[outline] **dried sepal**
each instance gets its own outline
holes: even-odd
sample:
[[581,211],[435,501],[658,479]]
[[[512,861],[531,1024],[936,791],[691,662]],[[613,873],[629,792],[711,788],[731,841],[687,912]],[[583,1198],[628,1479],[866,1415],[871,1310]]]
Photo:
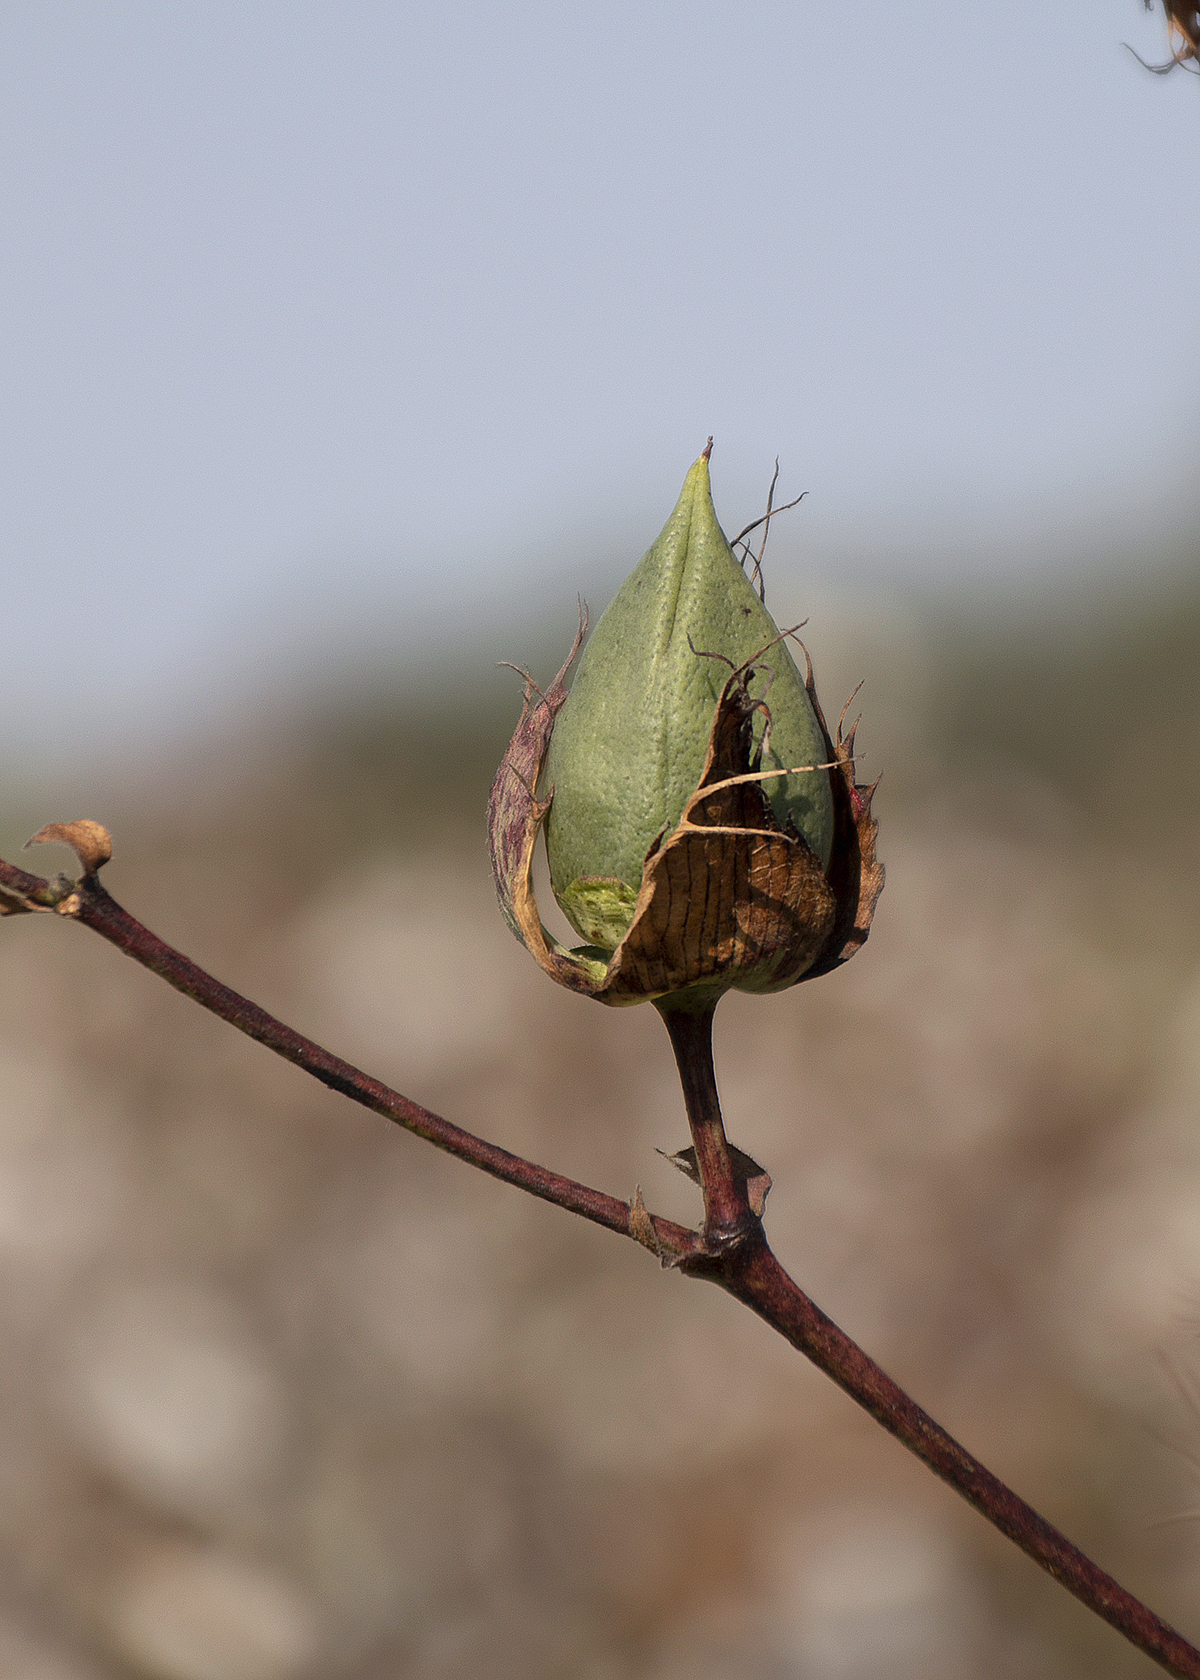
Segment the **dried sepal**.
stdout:
[[535,791],[557,714],[567,698],[565,678],[580,649],[587,626],[587,611],[581,607],[578,630],[571,648],[553,684],[543,694],[528,675],[520,719],[493,782],[488,800],[488,826],[491,863],[500,908],[508,925],[552,977],[569,986],[578,966],[541,925],[532,890],[532,861],[535,844],[550,803],[536,799]]
[[799,979],[808,980],[824,974],[848,961],[865,944],[885,879],[885,870],[876,853],[878,823],[870,810],[878,781],[862,786],[855,781],[854,748],[858,719],[845,731],[845,719],[858,690],[847,701],[838,720],[836,737],[831,737],[817,695],[811,660],[804,648],[806,663],[805,683],[830,759],[837,767],[830,777],[834,800],[834,840],[827,877],[837,908],[834,924],[821,954]]

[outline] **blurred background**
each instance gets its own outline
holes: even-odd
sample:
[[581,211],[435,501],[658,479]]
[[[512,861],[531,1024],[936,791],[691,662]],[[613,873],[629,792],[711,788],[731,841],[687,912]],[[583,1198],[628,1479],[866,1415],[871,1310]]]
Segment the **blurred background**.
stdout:
[[[1200,750],[1195,167],[1200,95],[1185,72],[1154,79],[1122,47],[1166,58],[1165,19],[1130,0],[1016,0],[1006,8],[617,5],[38,4],[0,10],[2,569],[0,855],[49,820],[92,815],[116,836],[106,884],[155,930],[286,1020],[419,1100],[510,1148],[691,1223],[699,1198],[655,1153],[687,1141],[667,1040],[652,1010],[605,1011],[546,982],[495,912],[482,809],[521,697],[507,658],[549,678],[570,641],[578,592],[598,611],[658,531],[709,432],[718,512],[731,535],[761,512],[776,455],[786,501],[766,559],[768,606],[805,630],[827,712],[858,683],[888,882],[867,951],[841,973],[769,1001],[729,997],[717,1015],[717,1062],[731,1135],[774,1173],[768,1234],[799,1282],[969,1447],[1194,1641],[1200,1636]],[[1137,1675],[1153,1673],[746,1312],[613,1238],[486,1180],[316,1087],[77,928],[26,916],[0,930],[0,1674],[22,1680],[459,1680],[742,1680]]]

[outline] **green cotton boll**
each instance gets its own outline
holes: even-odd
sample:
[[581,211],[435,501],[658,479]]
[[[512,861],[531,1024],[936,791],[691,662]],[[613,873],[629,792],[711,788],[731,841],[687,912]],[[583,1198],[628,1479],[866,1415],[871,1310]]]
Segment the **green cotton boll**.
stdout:
[[[673,831],[701,778],[717,702],[733,668],[762,655],[750,692],[769,707],[772,728],[761,768],[821,765],[828,752],[800,672],[718,524],[711,497],[708,460],[701,457],[687,475],[679,501],[657,541],[632,572],[596,625],[553,731],[541,779],[541,796],[554,787],[545,833],[553,891],[565,914],[587,943],[613,951],[630,924],[647,851],[659,835]],[[777,822],[796,829],[826,869],[833,841],[834,807],[828,772],[822,769],[762,783]],[[755,740],[761,741],[765,717],[755,721]]]

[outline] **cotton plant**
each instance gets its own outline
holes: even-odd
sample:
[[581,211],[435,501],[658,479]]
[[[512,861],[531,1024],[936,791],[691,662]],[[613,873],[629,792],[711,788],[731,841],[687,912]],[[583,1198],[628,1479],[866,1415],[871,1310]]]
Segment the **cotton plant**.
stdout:
[[[791,628],[780,630],[717,522],[707,448],[689,471],[667,523],[586,640],[585,612],[564,667],[544,691],[528,677],[524,705],[488,800],[491,855],[500,908],[509,926],[549,977],[583,997],[619,1008],[650,1001],[667,1026],[681,1080],[693,1145],[672,1158],[703,1191],[703,1219],[691,1229],[649,1211],[638,1188],[625,1200],[512,1154],[462,1129],[303,1037],[160,940],[109,895],[98,876],[113,854],[107,829],[91,818],[47,825],[33,839],[71,845],[81,873],[45,878],[0,861],[0,915],[43,912],[87,925],[200,1004],[334,1089],[493,1176],[640,1243],[667,1269],[716,1283],[789,1341],[1055,1578],[1170,1674],[1200,1678],[1200,1652],[1080,1552],[948,1434],[810,1300],[773,1255],[764,1227],[769,1171],[726,1138],[713,1067],[710,1026],[724,992],[770,993],[826,975],[863,950],[883,887],[871,787],[857,781],[854,728],[828,728],[807,654]],[[564,944],[544,927],[533,889],[533,858],[544,836],[553,895],[580,943]]]

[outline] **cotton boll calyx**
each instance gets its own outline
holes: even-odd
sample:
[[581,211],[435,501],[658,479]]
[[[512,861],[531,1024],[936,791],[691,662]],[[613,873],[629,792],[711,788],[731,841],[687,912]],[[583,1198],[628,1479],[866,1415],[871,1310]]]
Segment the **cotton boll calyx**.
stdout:
[[[689,471],[676,510],[599,622],[568,696],[564,677],[580,646],[585,625],[555,683],[544,695],[529,685],[521,720],[493,786],[489,810],[493,866],[502,910],[517,935],[559,983],[614,1004],[665,998],[701,1007],[728,988],[774,991],[843,962],[864,940],[883,877],[875,858],[869,791],[853,782],[853,738],[829,738],[810,673],[802,678],[781,635],[733,555],[712,508],[707,452]],[[586,944],[568,952],[542,928],[530,884],[533,846],[544,823],[554,895]]]

